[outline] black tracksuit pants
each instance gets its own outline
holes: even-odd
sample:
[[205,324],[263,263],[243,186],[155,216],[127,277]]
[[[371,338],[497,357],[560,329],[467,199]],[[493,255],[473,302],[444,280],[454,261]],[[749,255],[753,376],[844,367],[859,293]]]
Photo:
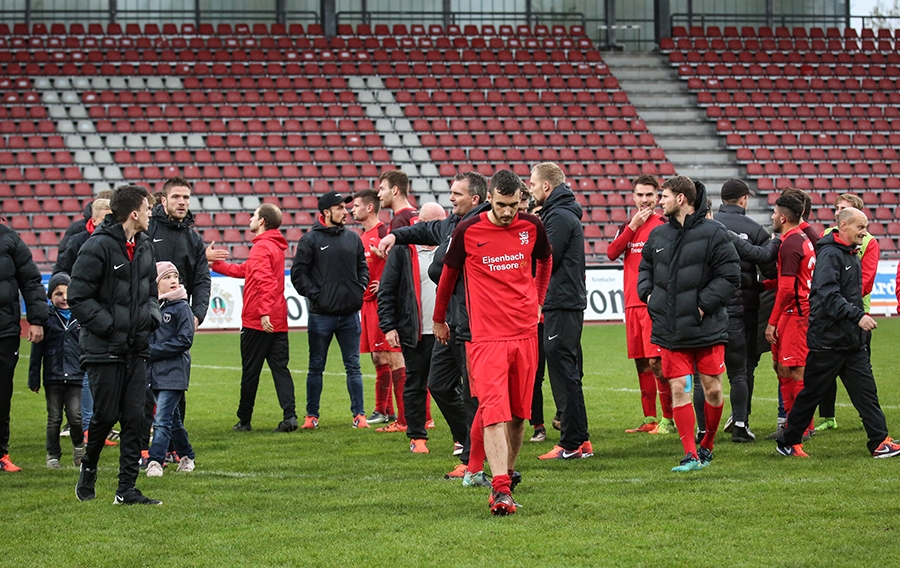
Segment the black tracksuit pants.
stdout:
[[82,462],[84,467],[92,469],[96,468],[106,440],[106,435],[118,421],[121,427],[119,448],[120,452],[119,475],[117,495],[134,487],[139,471],[139,467],[145,399],[147,390],[146,359],[131,356],[125,363],[85,363],[89,384],[93,400],[93,413],[89,428],[95,434],[90,436]]
[[459,352],[452,331],[451,338],[447,345],[435,341],[433,345],[430,371],[428,379],[428,388],[432,398],[438,406],[442,414],[447,422],[454,440],[464,444],[464,452],[460,457],[463,463],[467,463],[469,450],[469,430],[474,414],[473,410],[469,416],[469,407],[471,403],[467,405],[466,401],[469,397],[467,377],[465,368],[464,349],[462,352],[463,364],[461,369],[458,356]]
[[[545,379],[546,359],[544,350],[543,341],[539,339],[538,344],[538,365],[536,373],[533,392],[532,409],[531,417],[529,421],[531,426],[539,426],[544,425],[543,398],[542,385]],[[543,339],[543,333],[544,325],[541,321],[538,325],[538,337]]]
[[422,335],[416,347],[403,346],[402,350],[406,367],[406,379],[403,396],[407,426],[407,437],[411,439],[427,439],[426,420],[426,404],[428,389],[428,381],[434,342],[434,335]]
[[272,373],[277,397],[285,419],[296,418],[294,384],[288,367],[289,357],[288,332],[267,333],[263,331],[243,327],[241,331],[240,342],[242,365],[241,392],[237,416],[242,423],[250,424],[255,403],[263,363],[267,362]]
[[19,335],[0,338],[0,457],[7,455],[10,432],[10,420],[11,400],[13,392],[13,380],[18,359],[20,340]]
[[804,375],[804,387],[797,397],[788,418],[788,425],[782,439],[777,440],[782,445],[793,445],[801,443],[803,434],[814,414],[815,410],[828,386],[835,382],[836,377],[840,376],[853,405],[861,417],[868,439],[867,446],[870,452],[874,451],[888,435],[886,421],[878,400],[877,390],[870,362],[870,355],[868,350],[864,348],[859,350],[810,350]]
[[589,438],[587,417],[583,393],[583,356],[581,342],[583,323],[583,311],[567,310],[553,310],[544,312],[544,333],[542,337],[551,387],[556,401],[565,400],[565,405],[560,408],[561,435],[559,445],[570,452],[576,450]]

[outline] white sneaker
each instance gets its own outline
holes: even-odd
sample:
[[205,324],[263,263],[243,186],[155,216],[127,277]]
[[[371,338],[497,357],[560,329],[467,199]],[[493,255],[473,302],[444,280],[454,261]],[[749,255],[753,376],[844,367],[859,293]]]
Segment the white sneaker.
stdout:
[[147,477],[163,477],[163,465],[156,461],[150,461],[147,467],[146,472]]
[[61,465],[58,458],[47,457],[46,462],[46,467],[49,469],[61,469]]
[[181,457],[178,465],[176,469],[177,472],[190,472],[194,471],[195,467],[195,462],[193,459],[186,457]]

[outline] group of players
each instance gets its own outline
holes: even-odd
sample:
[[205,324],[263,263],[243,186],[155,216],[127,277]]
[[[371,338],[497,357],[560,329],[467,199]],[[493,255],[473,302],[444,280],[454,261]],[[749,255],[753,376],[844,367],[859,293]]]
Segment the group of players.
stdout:
[[[539,459],[579,459],[593,456],[582,389],[581,335],[586,301],[583,214],[561,168],[545,162],[534,167],[527,183],[507,169],[488,179],[472,171],[456,175],[450,191],[451,214],[434,202],[415,209],[408,198],[409,180],[401,170],[383,173],[379,188],[345,196],[331,192],[320,197],[317,223],[299,242],[291,274],[295,288],[310,299],[310,372],[307,378],[307,412],[300,427],[294,410],[293,383],[287,368],[286,311],[273,307],[283,300],[284,242],[268,267],[259,265],[260,236],[278,232],[282,212],[268,203],[255,211],[250,225],[256,234],[250,260],[239,269],[222,262],[227,253],[204,247],[195,230],[184,231],[184,258],[170,250],[191,294],[197,326],[208,301],[207,260],[219,272],[246,278],[241,347],[244,370],[236,430],[248,430],[263,360],[271,366],[285,418],[276,431],[318,427],[318,404],[328,344],[336,335],[343,351],[355,428],[386,422],[379,432],[406,432],[412,453],[428,453],[429,394],[448,423],[461,463],[446,477],[463,479],[463,485],[491,487],[489,506],[495,516],[516,513],[517,505],[511,494],[522,478],[515,466],[524,438],[524,421],[531,419],[537,441],[544,440],[541,387],[545,360],[556,410],[554,424],[561,432],[558,445]],[[725,426],[736,443],[756,440],[748,422],[759,351],[756,341],[763,289],[774,289],[774,304],[763,335],[771,347],[783,412],[774,435],[780,455],[805,457],[801,442],[813,434],[812,413],[821,403],[822,427],[834,427],[835,378],[840,375],[868,433],[868,448],[876,458],[900,455],[900,446],[888,436],[869,362],[870,331],[877,326],[867,310],[879,253],[857,196],[843,194],[836,202],[836,226],[818,236],[807,222],[812,202],[802,190],[789,188],[777,199],[772,217],[775,239],[745,214],[752,191],[741,180],[729,180],[722,188],[722,205],[714,216],[703,184],[678,175],[661,184],[654,176],[640,176],[632,182],[637,213],[621,229],[607,251],[612,261],[623,255],[628,357],[635,360],[645,421],[629,433],[679,434],[686,455],[672,471],[694,471],[709,466],[724,407],[722,377],[728,372],[732,413]],[[189,185],[179,178],[164,191],[156,236],[164,220],[189,230]],[[363,409],[358,353],[371,353],[376,370],[375,409],[367,419]],[[128,213],[138,232],[147,230],[145,206]],[[362,238],[344,228],[349,204],[351,216],[363,226]],[[248,299],[259,286],[269,291],[268,302]],[[389,228],[378,220],[381,206],[393,211]],[[260,279],[259,270],[272,272],[270,280]]]

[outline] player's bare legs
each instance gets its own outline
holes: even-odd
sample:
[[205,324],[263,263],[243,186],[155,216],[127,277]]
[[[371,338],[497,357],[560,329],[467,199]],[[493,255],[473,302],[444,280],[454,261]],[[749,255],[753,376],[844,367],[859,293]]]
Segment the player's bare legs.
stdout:
[[[515,469],[517,458],[522,446],[524,437],[524,419],[520,418],[514,416],[510,422],[506,423],[507,427],[508,441],[508,463],[507,461],[508,470],[511,471]],[[492,472],[494,471],[492,465]]]
[[[488,463],[494,476],[506,474],[511,454],[507,422],[502,422],[484,427],[484,447]],[[521,446],[521,436],[519,442]]]

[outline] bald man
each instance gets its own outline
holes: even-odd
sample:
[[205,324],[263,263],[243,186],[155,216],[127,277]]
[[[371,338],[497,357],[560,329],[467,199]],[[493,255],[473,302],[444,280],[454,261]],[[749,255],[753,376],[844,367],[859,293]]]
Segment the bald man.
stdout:
[[[414,453],[428,453],[426,421],[427,389],[434,339],[431,323],[434,307],[436,285],[427,275],[436,246],[409,245],[393,247],[386,261],[378,292],[378,317],[380,327],[391,347],[401,347],[406,366],[406,379],[403,395],[410,451]],[[419,212],[419,223],[445,219],[446,213],[438,203],[430,202],[422,205]]]
[[889,458],[900,454],[900,445],[889,437],[885,418],[879,403],[868,350],[870,332],[877,327],[876,321],[865,313],[862,296],[862,269],[857,250],[866,236],[868,221],[865,215],[857,208],[847,208],[838,214],[836,230],[822,237],[816,245],[816,264],[811,286],[809,327],[807,337],[809,352],[802,391],[798,394],[787,419],[788,425],[782,436],[777,439],[777,452],[783,456],[808,457],[801,444],[802,437],[828,385],[840,376],[854,406],[862,420],[868,439],[868,451],[876,458]]

